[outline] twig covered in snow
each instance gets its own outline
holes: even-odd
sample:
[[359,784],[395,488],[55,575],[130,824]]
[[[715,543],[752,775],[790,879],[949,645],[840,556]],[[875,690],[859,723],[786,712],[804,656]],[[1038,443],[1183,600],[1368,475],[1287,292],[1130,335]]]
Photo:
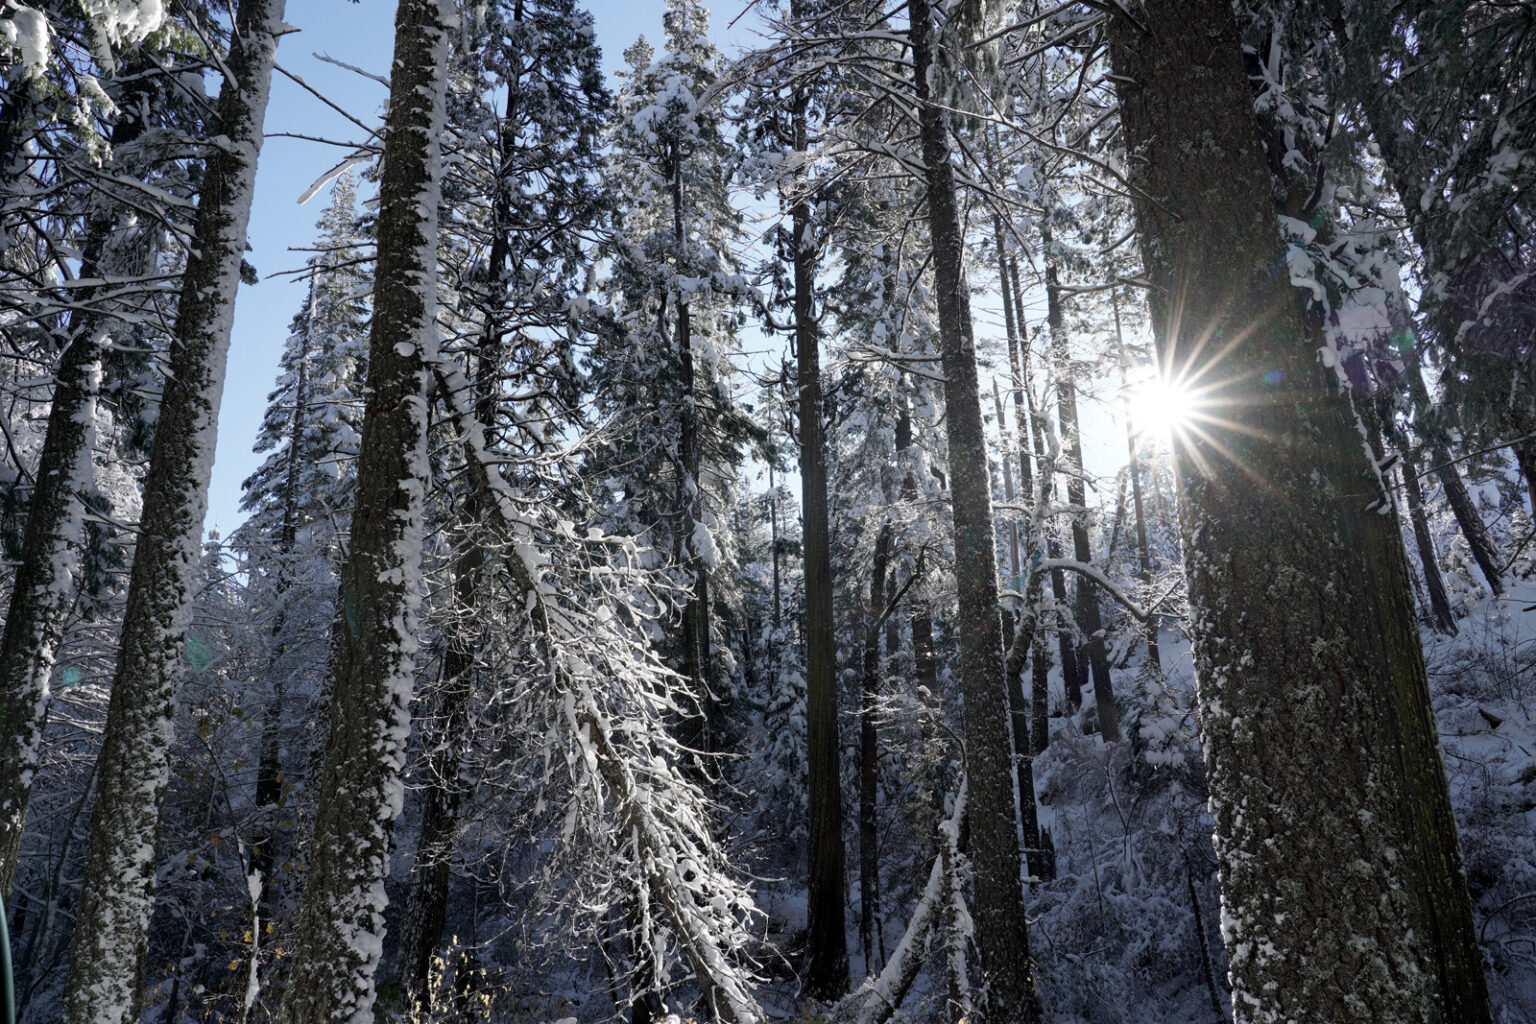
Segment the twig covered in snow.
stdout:
[[[902,1003],[925,962],[934,928],[944,907],[946,896],[946,856],[942,853],[934,859],[926,886],[913,910],[904,934],[879,975],[868,977],[861,986],[833,1006],[827,1016],[840,1024],[886,1024]],[[953,830],[956,836],[962,830],[967,810],[967,787],[962,779],[950,817],[940,824],[941,831]]]

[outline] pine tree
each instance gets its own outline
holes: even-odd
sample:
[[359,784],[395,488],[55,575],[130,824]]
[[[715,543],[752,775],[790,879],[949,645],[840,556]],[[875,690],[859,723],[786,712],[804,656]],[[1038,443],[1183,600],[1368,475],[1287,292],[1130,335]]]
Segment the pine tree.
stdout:
[[720,688],[717,676],[711,580],[722,554],[716,532],[724,511],[717,497],[731,479],[748,426],[736,408],[729,388],[739,316],[733,308],[746,287],[732,252],[740,218],[728,198],[729,148],[720,111],[707,95],[716,79],[718,54],[707,36],[708,13],[696,0],[668,0],[665,17],[666,49],[659,58],[643,39],[627,50],[628,78],[619,96],[608,175],[631,186],[627,205],[610,242],[614,322],[593,357],[602,407],[615,412],[624,424],[610,458],[621,473],[605,475],[622,495],[611,520],[616,529],[638,534],[685,579],[691,594],[684,607],[677,662],[691,684],[698,713],[689,715],[684,730],[694,745],[706,749],[718,743]]
[[[578,399],[583,387],[571,348],[580,331],[589,250],[608,202],[597,180],[598,138],[610,100],[603,84],[591,17],[568,0],[518,0],[489,5],[473,17],[468,36],[473,42],[455,55],[448,111],[462,149],[479,157],[458,161],[445,178],[445,205],[489,211],[485,219],[455,218],[445,226],[442,253],[475,253],[462,273],[449,320],[471,358],[469,403],[498,453],[509,460],[532,456],[517,475],[522,493],[572,507],[557,474],[535,468],[562,435],[582,428]],[[442,676],[439,686],[422,696],[426,757],[421,780],[421,823],[410,893],[401,929],[401,976],[419,1005],[428,997],[430,967],[443,935],[448,908],[450,873],[464,792],[471,703],[484,682],[484,653],[491,637],[483,607],[494,598],[495,572],[487,557],[485,495],[472,488],[452,511],[451,600],[444,612]]]
[[[1536,253],[1527,224],[1531,215],[1529,196],[1536,165],[1523,143],[1536,129],[1536,116],[1527,102],[1533,42],[1523,14],[1486,5],[1407,4],[1386,16],[1366,16],[1345,6],[1298,4],[1297,17],[1314,17],[1331,29],[1335,49],[1326,65],[1333,85],[1344,100],[1356,105],[1384,166],[1387,182],[1397,193],[1421,262],[1424,343],[1441,365],[1442,403],[1425,425],[1438,434],[1451,427],[1484,444],[1510,446],[1532,502],[1536,502],[1536,345],[1530,330],[1536,298],[1531,272]],[[1462,505],[1456,510],[1475,549],[1477,528]]]
[[402,773],[410,727],[409,708],[414,681],[425,495],[428,486],[426,389],[437,350],[436,332],[438,212],[452,8],[448,0],[401,0],[397,10],[393,73],[381,177],[374,310],[369,339],[367,399],[362,429],[348,557],[341,576],[329,668],[331,705],[305,884],[294,944],[294,961],[279,1015],[293,1024],[335,1024],[370,1017],[375,1000],[375,973],[383,952],[383,918],[391,831],[403,805]]
[[1281,246],[1273,203],[1277,189],[1266,164],[1232,10],[1219,0],[1197,5],[1151,0],[1110,20],[1112,54],[1162,364],[1204,388],[1221,417],[1182,439],[1176,452],[1206,756],[1236,1019],[1487,1021],[1490,1013],[1395,519],[1369,506],[1382,487],[1377,469],[1363,458],[1358,426],[1335,375],[1317,360],[1323,326],[1288,280],[1273,273]]
[[[263,643],[265,662],[252,692],[251,714],[261,722],[253,797],[257,815],[247,870],[261,891],[254,912],[261,921],[271,922],[280,888],[274,871],[284,840],[278,814],[289,788],[285,781],[304,777],[298,765],[284,763],[285,736],[298,733],[295,708],[311,710],[304,718],[308,744],[294,736],[292,747],[307,747],[313,764],[324,732],[324,661],[315,654],[324,642],[319,609],[333,605],[338,563],[352,508],[364,373],[369,275],[362,259],[352,178],[345,173],[334,181],[329,206],[318,223],[317,254],[308,261],[309,281],[305,302],[295,316],[279,362],[278,386],[270,393],[254,450],[271,453],[243,484],[242,508],[251,514],[231,538],[250,577],[248,608],[270,626]],[[264,950],[254,941],[249,952],[258,962]]]
[[128,1021],[137,1010],[151,900],[157,820],[164,789],[174,695],[204,512],[236,290],[238,286],[267,99],[283,9],[283,0],[243,0],[236,14],[236,39],[218,104],[221,129],[229,143],[209,156],[203,180],[196,229],[197,244],[185,271],[167,383],[157,428],[102,749],[99,759],[85,885],[81,896],[63,1019],[73,1024]]
[[369,315],[366,294],[370,285],[354,208],[355,190],[350,175],[344,174],[332,184],[331,203],[318,223],[317,254],[308,261],[308,288],[304,304],[295,315],[279,361],[279,378],[269,397],[253,450],[271,453],[242,484],[241,509],[250,515],[235,536],[236,543],[254,554],[268,548],[288,556],[302,535],[312,551],[333,552],[337,531],[345,532],[352,504],[366,364],[365,337]]
[[[934,259],[954,524],[960,670],[964,698],[967,776],[971,799],[988,812],[972,816],[971,853],[975,875],[975,915],[982,970],[990,979],[981,1013],[992,1024],[1038,1021],[1040,1014],[1032,973],[1025,922],[1013,785],[1013,756],[1004,672],[990,475],[981,412],[963,238],[948,138],[948,116],[935,90],[944,88],[945,68],[937,59],[935,13],[926,0],[910,2],[913,77]],[[952,46],[969,44],[964,29],[945,22]]]
[[[73,587],[72,573],[86,557],[85,512],[93,490],[91,457],[104,372],[104,353],[114,334],[125,334],[121,306],[98,305],[94,286],[69,297],[74,308],[60,319],[59,356],[43,448],[35,472],[36,484],[27,503],[27,522],[0,650],[0,794],[0,894],[8,894],[17,869],[30,783],[39,763],[39,745],[50,696],[49,679],[63,634],[64,618]],[[104,203],[93,210],[85,224],[80,276],[88,279],[142,271],[147,260],[130,245],[112,244],[128,215],[123,207]],[[120,93],[119,102],[132,112],[119,118],[112,130],[113,168],[119,173],[131,173],[134,144],[151,125],[136,109],[155,92],[153,79],[142,78]]]

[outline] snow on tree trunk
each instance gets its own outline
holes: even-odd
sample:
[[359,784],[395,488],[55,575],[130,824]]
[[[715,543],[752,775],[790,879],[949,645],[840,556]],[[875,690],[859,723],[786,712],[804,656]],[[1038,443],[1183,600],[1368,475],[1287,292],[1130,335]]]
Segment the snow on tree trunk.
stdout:
[[[510,553],[500,565],[509,574],[514,602],[528,609],[534,635],[544,647],[552,684],[543,690],[543,699],[557,707],[558,726],[579,746],[573,790],[577,795],[569,821],[580,815],[598,819],[604,837],[618,836],[638,869],[629,880],[636,890],[622,896],[645,912],[654,901],[666,915],[638,945],[657,959],[641,972],[657,979],[668,975],[659,951],[670,939],[680,947],[706,1000],[724,1024],[755,1024],[764,1017],[750,990],[751,974],[734,957],[750,941],[739,920],[753,912],[749,894],[727,877],[725,858],[709,830],[704,796],[681,772],[682,747],[670,739],[661,717],[676,712],[677,704],[645,689],[657,670],[644,628],[622,631],[608,607],[572,609],[534,568],[542,556],[527,544],[529,527],[498,467],[499,459],[485,447],[484,430],[464,399],[473,390],[461,372],[437,365],[439,388],[463,445],[470,483],[478,492],[485,525]],[[611,704],[623,709],[622,717],[604,711]],[[625,617],[643,617],[631,606]]]
[[[102,381],[102,352],[112,326],[105,313],[91,304],[100,289],[84,288],[76,297],[56,375],[47,429],[28,508],[23,548],[0,648],[0,772],[0,895],[9,895],[17,868],[28,800],[50,696],[49,684],[72,588],[71,573],[79,559],[84,511],[82,496],[90,483],[96,409]],[[119,228],[119,216],[108,210],[90,219],[82,255],[81,278],[103,277],[110,236]],[[129,114],[120,118],[110,136],[115,150],[142,135],[146,119]],[[131,108],[147,90],[140,79],[125,89],[122,106]]]
[[38,765],[40,745],[50,696],[50,679],[72,588],[72,571],[81,543],[84,506],[80,497],[90,481],[95,412],[102,376],[100,353],[106,332],[94,327],[71,342],[60,362],[44,446],[28,511],[22,562],[17,574],[0,653],[0,817],[0,895],[8,896],[16,873],[31,784]]
[[967,826],[967,783],[962,779],[952,805],[951,815],[939,825],[941,849],[931,866],[927,882],[910,916],[906,930],[879,975],[869,975],[860,987],[834,1004],[827,1014],[828,1019],[843,1024],[885,1024],[896,1013],[924,965],[934,932],[944,911],[947,886],[947,836],[960,834]]
[[1320,366],[1321,325],[1283,274],[1273,273],[1284,257],[1233,10],[1225,0],[1148,0],[1111,20],[1111,46],[1162,365],[1210,390],[1210,404],[1227,410],[1176,447],[1203,736],[1223,893],[1223,922],[1237,1022],[1286,1020],[1468,1022],[1489,1021],[1490,1012],[1395,516],[1377,513],[1384,489],[1356,417],[1331,370]]
[[974,1012],[971,994],[966,948],[974,938],[973,924],[965,901],[963,883],[963,859],[960,829],[946,820],[941,824],[940,855],[943,877],[943,924],[945,951],[948,1020],[953,1024],[965,1024]]
[[[720,924],[737,912],[729,895],[711,892],[699,870],[710,862],[711,836],[695,833],[701,822],[692,816],[691,800],[669,799],[669,788],[688,785],[674,772],[671,778],[615,749],[615,729],[575,678],[568,699],[571,721],[584,731],[597,769],[614,803],[613,815],[631,846],[629,852],[639,862],[643,882],[642,905],[654,899],[663,909],[707,1005],[722,1024],[758,1024],[764,1017],[748,986],[749,977],[730,962],[740,952],[720,940],[730,932]],[[653,976],[665,978],[665,965],[656,964]],[[638,763],[653,778],[649,781],[635,769]]]
[[452,564],[455,608],[443,654],[442,681],[423,748],[429,751],[422,781],[421,820],[409,894],[401,926],[401,950],[397,970],[416,1009],[428,1009],[432,960],[437,953],[447,918],[454,844],[459,832],[459,809],[465,789],[461,777],[463,747],[469,728],[469,713],[481,633],[474,628],[476,604],[483,596],[481,581],[486,558],[477,536],[482,500],[478,490],[465,498],[465,526],[457,531],[458,550]]
[[219,99],[220,138],[206,166],[195,229],[196,244],[189,253],[152,457],[145,480],[143,509],[101,753],[97,763],[95,805],[62,1018],[69,1024],[112,1024],[136,1018],[152,894],[154,848],[160,807],[167,783],[173,704],[215,448],[218,413],[275,52],[282,23],[283,0],[242,0],[236,15],[236,33]]
[[390,834],[403,804],[402,772],[410,726],[409,707],[414,679],[424,503],[427,482],[427,387],[436,346],[436,257],[449,35],[454,13],[448,0],[401,0],[397,10],[395,48],[381,178],[374,313],[369,344],[367,401],[362,430],[349,556],[342,573],[329,668],[332,704],[305,884],[293,949],[293,966],[279,1017],[290,1024],[358,1024],[372,1020],[376,969],[382,955]]
[[987,445],[981,414],[975,349],[963,255],[964,244],[949,153],[946,114],[931,98],[930,75],[936,74],[932,12],[927,0],[910,3],[913,66],[933,256],[944,382],[946,428],[950,460],[958,614],[956,624],[964,709],[967,775],[976,806],[985,810],[972,816],[971,846],[975,880],[975,917],[981,965],[987,982],[979,1000],[981,1015],[989,1024],[1039,1020],[1026,932],[1014,798],[1013,763],[1006,696]]

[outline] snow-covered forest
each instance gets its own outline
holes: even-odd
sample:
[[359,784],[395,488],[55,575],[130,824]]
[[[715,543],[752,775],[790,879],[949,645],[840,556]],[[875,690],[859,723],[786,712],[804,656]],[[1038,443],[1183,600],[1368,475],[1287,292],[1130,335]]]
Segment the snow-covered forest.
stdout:
[[[611,77],[583,0],[397,0],[392,65],[348,70],[386,103],[318,95],[356,130],[340,137],[267,110],[285,48],[284,0],[5,0],[0,5],[0,886],[12,959],[0,959],[0,1022],[82,1024],[711,1021],[727,1024],[1204,1024],[1218,1022],[1513,1024],[1536,1021],[1536,11],[1532,0],[664,0],[660,35],[630,41]],[[235,309],[272,273],[303,283],[270,390],[236,529],[204,532]],[[318,222],[288,253],[246,259],[263,134],[303,140],[335,164],[304,196]],[[719,47],[710,19],[736,20],[748,43]]]

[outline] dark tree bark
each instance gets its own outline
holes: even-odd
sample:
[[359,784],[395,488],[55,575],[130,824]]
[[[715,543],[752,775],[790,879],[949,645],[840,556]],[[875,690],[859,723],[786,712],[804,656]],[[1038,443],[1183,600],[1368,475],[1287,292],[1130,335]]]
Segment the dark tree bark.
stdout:
[[[0,644],[0,896],[9,896],[17,868],[31,783],[37,769],[40,743],[50,700],[49,684],[73,587],[71,574],[82,544],[83,494],[92,474],[90,443],[102,380],[104,347],[114,326],[111,316],[90,306],[100,289],[86,286],[71,294],[75,305],[63,335],[47,427],[27,511],[22,550]],[[107,243],[120,222],[116,211],[106,210],[88,220],[79,276],[84,279],[104,277],[108,270],[103,264]],[[147,125],[136,109],[148,87],[141,77],[124,90],[119,104],[125,112],[111,131],[113,148],[124,147],[141,135]],[[0,117],[0,140],[4,139],[6,117],[19,114],[18,100],[6,102]],[[6,165],[4,145],[0,141],[0,168]]]
[[[1086,524],[1087,516],[1082,444],[1077,406],[1076,383],[1067,341],[1057,267],[1051,255],[1052,236],[1048,225],[1041,229],[1046,250],[1046,286],[1051,355],[1055,365],[1060,425],[1070,464],[1066,480],[1075,560],[1086,565],[1091,563],[1092,554]],[[1075,588],[1077,621],[1084,634],[1083,646],[1091,669],[1100,734],[1107,743],[1119,740],[1120,733],[1104,639],[1101,612],[1095,587],[1080,579]],[[1083,670],[1079,665],[1079,680]]]
[[1490,1009],[1431,707],[1398,524],[1372,507],[1385,499],[1347,398],[1317,359],[1322,325],[1275,266],[1283,259],[1267,169],[1233,10],[1226,0],[1147,0],[1111,19],[1110,41],[1161,363],[1201,385],[1241,430],[1214,423],[1178,441],[1176,453],[1202,721],[1236,1020],[1487,1022]]
[[[826,463],[822,430],[822,391],[819,366],[819,341],[814,309],[815,249],[811,243],[811,211],[807,199],[799,196],[791,212],[802,494],[807,682],[807,710],[810,825],[809,862],[809,962],[805,986],[808,995],[826,1000],[843,994],[848,982],[844,900],[844,877],[835,648]],[[792,112],[795,149],[802,152],[806,145],[806,99],[797,94]]]
[[[1466,487],[1456,463],[1452,459],[1444,443],[1431,432],[1430,455],[1448,502],[1477,564],[1495,596],[1502,595],[1504,588],[1496,551],[1483,520]],[[1428,415],[1432,405],[1420,366],[1414,365],[1407,372],[1409,394],[1421,417]]]
[[981,1014],[988,1024],[1038,1021],[1039,1015],[1026,930],[1015,814],[1006,812],[1013,808],[1012,752],[1004,671],[990,482],[965,267],[964,243],[950,158],[947,115],[932,95],[930,77],[935,68],[933,12],[927,0],[913,0],[909,5],[914,82],[938,310],[954,530],[955,575],[958,593],[957,631],[965,722],[967,777],[975,807],[987,809],[971,821],[971,855],[974,871],[976,933],[983,973],[989,981]]
[[1405,453],[1402,472],[1409,515],[1430,600],[1435,627],[1441,633],[1455,635],[1458,630],[1445,587],[1426,513],[1423,491],[1420,483],[1417,462],[1411,455]]
[[883,524],[877,536],[873,555],[863,656],[862,699],[860,715],[859,836],[860,875],[860,933],[867,974],[884,956],[881,914],[877,826],[877,806],[879,763],[878,735],[875,718],[881,680],[880,619],[886,610],[886,588],[891,542],[891,528],[888,522]]
[[380,196],[374,313],[369,340],[367,399],[362,427],[350,552],[342,573],[330,662],[332,708],[318,792],[321,799],[308,848],[309,862],[293,948],[293,966],[278,1017],[289,1024],[333,1024],[370,1018],[375,995],[374,976],[382,950],[390,835],[404,798],[401,777],[410,725],[409,706],[413,684],[424,497],[428,481],[426,456],[428,361],[435,349],[437,211],[451,7],[447,0],[401,0],[397,12],[391,97],[386,120]]
[[205,512],[233,314],[277,41],[282,24],[283,0],[242,0],[236,14],[236,31],[218,104],[220,132],[228,140],[207,158],[195,227],[196,245],[189,249],[153,451],[145,479],[142,514],[101,752],[97,762],[95,804],[62,1017],[69,1024],[112,1024],[137,1019],[152,898],[156,833],[168,775],[174,701]]

